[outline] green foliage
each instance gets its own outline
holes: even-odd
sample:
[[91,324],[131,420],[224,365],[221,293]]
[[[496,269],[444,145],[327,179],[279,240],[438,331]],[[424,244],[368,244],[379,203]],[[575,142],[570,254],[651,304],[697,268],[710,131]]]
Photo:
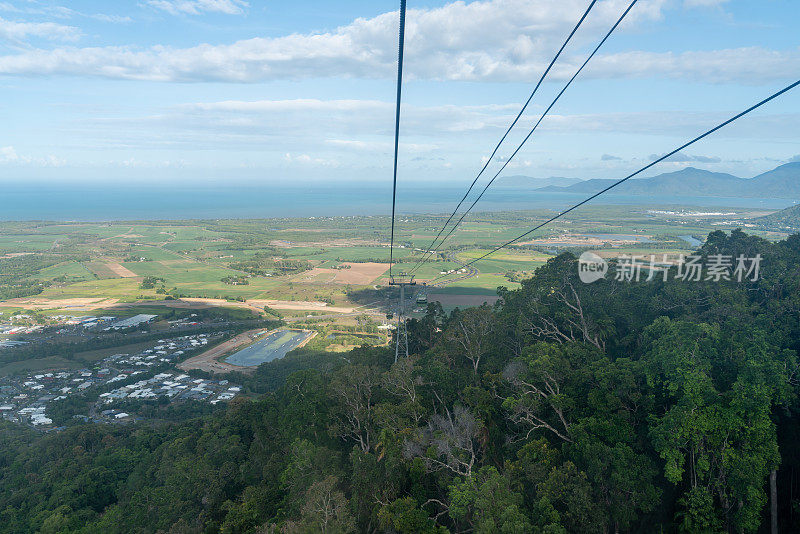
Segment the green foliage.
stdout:
[[[409,323],[413,357],[396,362],[391,348],[366,346],[341,355],[303,349],[261,367],[250,377],[237,376],[257,398],[239,399],[210,414],[189,409],[173,423],[123,426],[74,425],[61,432],[42,435],[8,424],[0,424],[0,532],[409,532],[543,533],[662,532],[754,533],[767,525],[767,476],[777,468],[782,528],[792,532],[790,472],[800,466],[797,451],[797,352],[800,346],[800,236],[775,245],[740,232],[711,234],[699,254],[762,254],[763,279],[753,282],[657,282],[633,284],[608,280],[585,286],[577,280],[576,258],[567,253],[551,260],[517,290],[501,290],[503,304],[447,314],[432,304],[424,317]],[[63,402],[57,417],[65,420],[73,407]],[[162,411],[158,405],[141,404],[156,419]]]
[[140,289],[154,289],[158,283],[164,284],[165,280],[163,278],[152,276],[147,276],[143,278],[143,279],[140,285]]
[[221,279],[222,282],[228,285],[249,285],[249,280],[247,276],[229,276]]
[[230,264],[230,268],[258,276],[264,276],[268,274],[296,274],[312,268],[306,260],[289,259],[277,257],[275,253],[258,252],[248,260],[235,262]]
[[401,534],[435,534],[446,531],[441,527],[437,527],[434,522],[425,511],[421,509],[413,498],[409,497],[397,499],[388,505],[382,507],[378,514],[380,524],[383,529],[396,531]]
[[484,467],[478,473],[463,480],[457,478],[449,488],[450,507],[449,515],[458,522],[468,522],[474,525],[475,531],[482,534],[498,533],[511,534],[521,534],[531,531],[530,519],[522,512],[522,497],[511,489],[510,482],[493,467]]
[[42,280],[33,278],[43,270],[65,262],[83,260],[88,259],[80,256],[32,253],[20,253],[23,255],[8,255],[0,254],[0,300],[25,297],[38,294],[51,285],[50,280]]
[[[665,478],[674,483],[685,482],[691,490],[680,502],[686,509],[683,522],[706,525],[712,522],[696,518],[709,516],[708,508],[716,513],[718,522],[729,523],[743,530],[756,530],[760,522],[760,512],[767,500],[763,487],[765,478],[780,463],[775,426],[771,419],[772,407],[783,397],[786,382],[785,369],[758,331],[747,337],[724,335],[718,327],[673,321],[662,317],[645,331],[650,346],[646,358],[651,364],[651,380],[664,399],[665,413],[661,417],[652,416],[651,431],[655,448],[665,461]],[[713,495],[719,500],[720,508],[710,507],[707,501]]]

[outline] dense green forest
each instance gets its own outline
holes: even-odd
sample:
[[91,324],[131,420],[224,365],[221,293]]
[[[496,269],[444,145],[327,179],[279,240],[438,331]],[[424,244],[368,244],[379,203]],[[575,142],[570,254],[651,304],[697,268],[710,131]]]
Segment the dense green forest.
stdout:
[[426,316],[409,324],[413,356],[394,363],[391,349],[366,347],[316,361],[310,353],[292,361],[292,372],[271,383],[266,365],[252,379],[268,384],[257,399],[236,399],[224,411],[178,423],[131,426],[78,425],[44,436],[10,424],[0,428],[0,532],[162,532],[166,533],[327,532],[453,533],[769,532],[771,492],[777,496],[775,516],[782,532],[800,532],[797,403],[800,336],[800,235],[776,244],[736,231],[711,233],[700,254],[762,255],[761,279],[755,282],[656,280],[637,283],[602,280],[590,285],[579,282],[575,256],[565,253],[549,261],[516,291],[501,290],[501,305],[445,313],[432,304]]

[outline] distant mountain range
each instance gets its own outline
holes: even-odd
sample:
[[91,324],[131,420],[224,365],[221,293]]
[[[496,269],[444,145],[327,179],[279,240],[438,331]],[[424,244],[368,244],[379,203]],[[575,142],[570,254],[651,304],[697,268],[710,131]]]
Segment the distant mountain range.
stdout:
[[[681,170],[644,179],[632,179],[622,184],[612,191],[616,194],[730,197],[749,198],[775,198],[800,200],[800,161],[783,165],[750,179],[741,178],[730,174],[713,172],[690,167]],[[537,189],[541,191],[593,194],[618,181],[611,179],[592,179],[570,184],[552,183]],[[570,180],[561,178],[554,178],[551,180]],[[514,177],[520,179],[524,177]]]

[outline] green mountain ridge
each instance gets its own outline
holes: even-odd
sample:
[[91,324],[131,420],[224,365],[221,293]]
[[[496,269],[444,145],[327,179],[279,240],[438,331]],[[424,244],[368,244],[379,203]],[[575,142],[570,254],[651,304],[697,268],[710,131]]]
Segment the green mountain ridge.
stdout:
[[[800,162],[788,163],[749,179],[725,173],[719,173],[692,167],[687,167],[678,171],[662,174],[649,178],[629,180],[614,189],[614,194],[643,195],[708,196],[712,197],[800,199]],[[616,182],[616,179],[591,179],[567,186],[549,186],[539,189],[542,191],[593,194]]]

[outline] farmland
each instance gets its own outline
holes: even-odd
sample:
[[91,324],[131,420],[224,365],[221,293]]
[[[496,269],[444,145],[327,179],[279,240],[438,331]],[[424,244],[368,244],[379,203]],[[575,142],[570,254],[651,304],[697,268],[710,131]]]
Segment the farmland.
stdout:
[[[142,305],[164,308],[205,305],[239,307],[259,314],[273,302],[313,304],[286,307],[278,313],[295,319],[309,314],[340,315],[347,322],[345,310],[371,311],[376,316],[391,310],[393,290],[389,286],[388,218],[376,216],[283,219],[82,223],[10,222],[0,224],[0,308],[6,316],[30,310],[46,313],[114,308],[132,314]],[[470,215],[440,250],[414,271],[417,281],[436,280],[438,293],[453,295],[493,294],[498,286],[514,288],[555,254],[565,250],[597,250],[604,258],[627,254],[682,254],[693,250],[685,236],[703,237],[712,230],[746,226],[748,230],[776,240],[784,234],[759,229],[753,221],[770,210],[728,209],[714,215],[685,208],[596,206],[568,216],[485,259],[481,256],[552,215],[548,210]],[[445,217],[430,215],[406,216],[398,221],[394,272],[411,270],[434,239]],[[470,272],[458,274],[464,264],[471,264]]]

